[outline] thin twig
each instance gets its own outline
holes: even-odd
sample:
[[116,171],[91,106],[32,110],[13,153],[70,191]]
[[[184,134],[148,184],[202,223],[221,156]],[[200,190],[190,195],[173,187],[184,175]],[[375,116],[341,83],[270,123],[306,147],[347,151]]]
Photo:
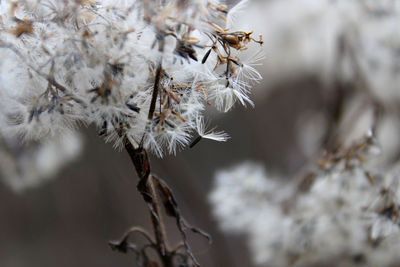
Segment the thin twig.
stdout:
[[138,189],[142,195],[149,208],[153,229],[155,236],[155,245],[160,258],[162,261],[164,267],[172,267],[172,259],[170,251],[169,252],[168,242],[165,230],[165,225],[163,220],[161,211],[154,185],[152,177],[150,173],[150,166],[148,157],[146,151],[142,148],[134,148],[131,142],[125,137],[124,143],[127,151],[129,155],[137,173],[139,180]]
[[154,245],[155,243],[155,242],[148,232],[143,229],[143,228],[137,226],[133,226],[135,227],[132,227],[125,233],[121,239],[128,239],[131,234],[135,233],[139,233],[147,239],[150,243]]
[[152,120],[155,109],[156,103],[160,85],[161,71],[162,67],[161,65],[161,61],[160,61],[157,67],[155,75],[155,79],[153,89],[151,102],[148,115],[148,119],[151,120]]

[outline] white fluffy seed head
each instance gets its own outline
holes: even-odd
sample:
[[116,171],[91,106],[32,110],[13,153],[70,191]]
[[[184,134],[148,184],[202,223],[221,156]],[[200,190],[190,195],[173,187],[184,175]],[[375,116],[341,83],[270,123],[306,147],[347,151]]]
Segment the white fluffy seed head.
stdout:
[[[199,129],[206,103],[214,103],[219,110],[228,111],[237,101],[244,105],[252,103],[248,96],[251,84],[261,78],[251,63],[241,63],[239,56],[249,43],[263,43],[252,37],[251,32],[225,30],[227,21],[232,24],[236,15],[245,3],[241,3],[229,12],[225,6],[215,1],[198,0],[184,1],[109,1],[105,0],[65,1],[48,0],[38,1],[18,0],[3,2],[0,12],[0,53],[2,60],[0,67],[0,101],[6,106],[0,110],[7,119],[1,134],[16,134],[28,139],[39,139],[61,133],[67,128],[74,128],[79,124],[96,124],[99,128],[99,133],[108,140],[115,140],[118,147],[126,137],[136,146],[142,146],[160,156],[166,153],[175,153],[177,148],[186,146],[190,141],[191,134]],[[226,136],[222,134],[213,135],[203,133],[204,137],[219,141],[226,141]]]

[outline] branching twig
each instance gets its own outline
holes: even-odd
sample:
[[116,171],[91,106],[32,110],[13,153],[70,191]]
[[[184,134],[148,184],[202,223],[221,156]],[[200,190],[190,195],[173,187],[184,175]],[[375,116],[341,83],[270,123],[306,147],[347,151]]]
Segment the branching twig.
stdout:
[[150,169],[149,160],[146,151],[142,148],[134,148],[128,139],[124,139],[125,147],[130,157],[132,162],[135,167],[136,172],[140,180],[137,187],[139,191],[142,195],[149,208],[150,212],[151,219],[155,236],[155,244],[158,253],[163,262],[164,266],[172,266],[171,258],[168,252],[168,245],[161,213],[159,205],[150,173]]
[[[175,258],[179,256],[181,260],[184,258],[195,266],[200,266],[193,254],[187,240],[186,228],[205,237],[211,242],[211,237],[206,233],[188,224],[181,214],[176,201],[170,189],[164,181],[152,175],[150,171],[150,165],[146,150],[140,147],[136,149],[127,138],[124,138],[124,144],[134,166],[139,179],[137,187],[149,209],[154,233],[154,240],[146,231],[139,227],[133,227],[125,233],[119,241],[110,242],[111,247],[121,252],[126,253],[132,245],[128,241],[129,236],[133,233],[140,233],[151,243],[146,247],[151,247],[157,251],[163,267],[173,267]],[[170,248],[168,242],[161,210],[160,203],[162,203],[165,209],[167,215],[175,218],[177,227],[181,234],[183,242],[174,248]],[[138,253],[139,250],[135,248],[135,252],[142,261],[149,261],[146,255]],[[182,253],[177,253],[180,248],[184,248],[187,256],[182,258]]]

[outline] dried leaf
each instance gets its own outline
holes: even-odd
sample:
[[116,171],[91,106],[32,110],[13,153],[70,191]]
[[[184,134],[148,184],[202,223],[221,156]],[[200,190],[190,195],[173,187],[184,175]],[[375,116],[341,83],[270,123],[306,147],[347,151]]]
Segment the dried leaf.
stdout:
[[166,182],[159,178],[153,176],[154,184],[161,199],[163,203],[166,212],[168,216],[175,217],[178,229],[181,234],[182,238],[185,248],[186,252],[192,260],[195,266],[200,266],[200,265],[193,254],[188,242],[186,233],[186,229],[188,229],[194,233],[200,234],[202,236],[208,239],[211,244],[212,241],[211,236],[205,232],[198,228],[191,226],[185,219],[181,214],[177,204],[176,200]]

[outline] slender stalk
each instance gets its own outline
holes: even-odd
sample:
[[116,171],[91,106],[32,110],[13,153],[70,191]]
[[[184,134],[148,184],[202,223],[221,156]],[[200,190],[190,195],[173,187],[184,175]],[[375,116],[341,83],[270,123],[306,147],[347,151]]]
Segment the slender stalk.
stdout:
[[158,93],[159,91],[161,75],[161,71],[162,67],[161,66],[161,62],[160,62],[157,67],[156,71],[154,84],[151,102],[148,115],[148,119],[151,121],[152,120],[155,109],[157,98]]
[[[139,180],[138,188],[142,195],[145,201],[148,205],[155,238],[156,249],[164,267],[172,267],[173,263],[172,254],[169,247],[162,214],[156,191],[152,177],[150,173],[150,165],[146,150],[142,148],[134,148],[132,144],[126,138],[125,143],[125,147],[129,155],[137,173]],[[144,185],[146,189],[145,193],[140,187]]]
[[165,228],[165,224],[162,215],[157,195],[155,189],[152,177],[151,178],[151,174],[148,181],[151,194],[153,198],[153,204],[152,202],[153,209],[157,215],[157,217],[150,211],[151,218],[154,232],[155,233],[157,248],[159,255],[162,260],[164,267],[173,267],[172,255],[170,250],[166,233]]

